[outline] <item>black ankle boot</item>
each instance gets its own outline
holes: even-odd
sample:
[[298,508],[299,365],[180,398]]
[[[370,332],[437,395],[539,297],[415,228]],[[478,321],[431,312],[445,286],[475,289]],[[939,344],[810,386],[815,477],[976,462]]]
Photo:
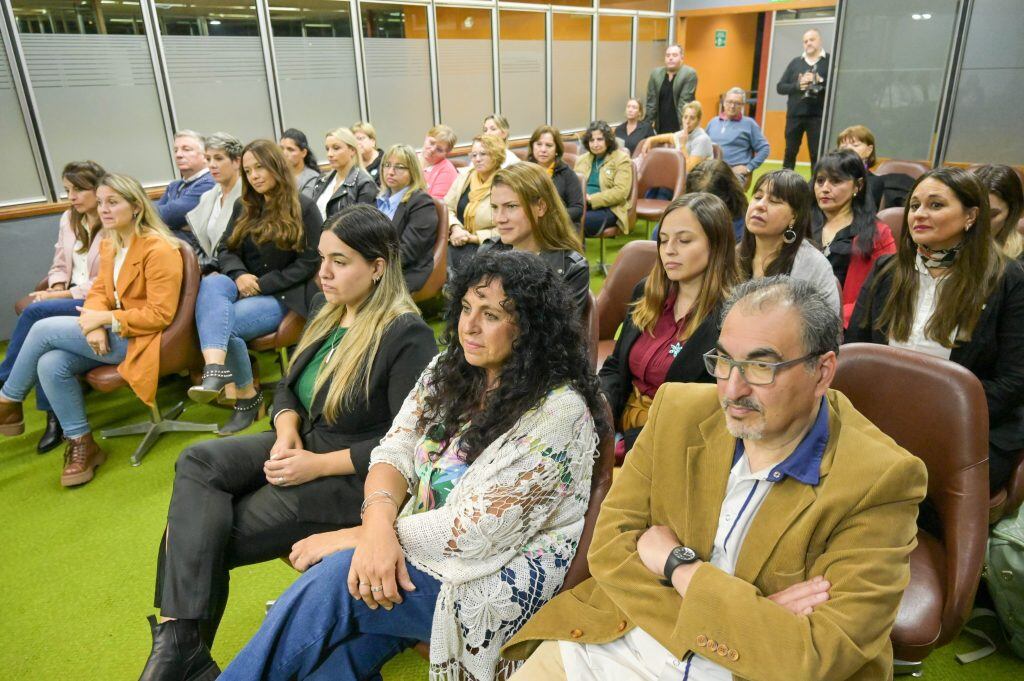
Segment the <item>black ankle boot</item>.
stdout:
[[209,650],[200,638],[200,623],[195,620],[170,620],[159,624],[152,614],[149,618],[153,638],[152,651],[139,681],[212,681],[219,676],[220,670],[212,658]]
[[49,452],[60,445],[65,440],[63,431],[59,421],[53,411],[46,411],[47,417],[45,429],[37,445],[37,453],[42,454]]
[[188,394],[191,400],[201,403],[208,403],[221,396],[225,387],[233,381],[232,373],[222,364],[208,364],[203,368],[202,383],[198,386],[189,387]]
[[232,415],[226,423],[217,430],[217,435],[231,435],[239,432],[249,427],[257,420],[263,417],[266,412],[266,406],[264,402],[262,392],[258,392],[254,398],[238,399],[234,405]]

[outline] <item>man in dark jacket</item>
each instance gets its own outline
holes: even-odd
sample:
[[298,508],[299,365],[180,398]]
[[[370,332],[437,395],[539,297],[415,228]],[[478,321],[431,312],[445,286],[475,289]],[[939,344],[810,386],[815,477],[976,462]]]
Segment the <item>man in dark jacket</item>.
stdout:
[[683,64],[683,51],[679,45],[670,45],[665,51],[665,66],[656,68],[650,74],[646,97],[646,120],[650,122],[659,134],[680,131],[680,122],[679,113],[684,105],[694,100],[698,79],[696,71],[692,68]]
[[816,163],[819,143],[827,74],[829,66],[828,55],[823,51],[821,33],[812,27],[803,34],[804,53],[790,62],[777,86],[777,93],[788,95],[785,137],[786,144],[783,164],[784,168],[793,169],[803,136],[806,132],[812,166]]
[[174,135],[174,156],[176,165],[181,175],[181,179],[172,181],[155,205],[160,217],[171,229],[176,237],[185,241],[198,253],[202,250],[198,241],[191,231],[186,219],[187,213],[196,207],[202,195],[214,187],[215,182],[209,172],[205,157],[205,137],[199,133],[189,130],[181,130]]

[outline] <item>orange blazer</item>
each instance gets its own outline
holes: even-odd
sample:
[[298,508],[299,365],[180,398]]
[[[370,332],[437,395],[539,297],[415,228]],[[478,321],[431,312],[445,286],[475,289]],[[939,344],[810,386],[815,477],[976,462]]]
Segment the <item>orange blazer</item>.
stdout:
[[[172,321],[177,310],[183,273],[183,264],[178,248],[157,235],[135,236],[130,245],[116,283],[113,278],[115,247],[112,239],[106,239],[101,246],[99,273],[86,299],[84,307],[93,310],[112,311],[120,326],[120,336],[129,339],[125,360],[118,366],[118,372],[147,405],[154,405],[159,374],[161,333]],[[120,310],[116,305],[114,295],[115,288],[120,300]]]

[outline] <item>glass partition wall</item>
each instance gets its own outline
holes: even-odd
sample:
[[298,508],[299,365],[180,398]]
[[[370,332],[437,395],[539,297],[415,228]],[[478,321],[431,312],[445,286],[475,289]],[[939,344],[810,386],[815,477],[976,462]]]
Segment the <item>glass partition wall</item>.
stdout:
[[426,129],[441,121],[453,127],[463,144],[477,134],[485,115],[498,110],[510,120],[514,139],[526,137],[543,122],[567,131],[583,129],[594,115],[617,123],[632,91],[660,61],[672,27],[669,0],[558,0],[554,2],[454,0],[253,0],[241,3],[230,0],[5,0],[0,3],[0,127],[9,157],[1,173],[0,206],[61,198],[59,171],[67,161],[91,159],[153,187],[175,178],[171,141],[175,129],[230,132],[246,142],[257,137],[273,138],[290,126],[304,131],[316,148],[327,130],[366,119],[376,127],[381,147],[400,142],[418,146]]

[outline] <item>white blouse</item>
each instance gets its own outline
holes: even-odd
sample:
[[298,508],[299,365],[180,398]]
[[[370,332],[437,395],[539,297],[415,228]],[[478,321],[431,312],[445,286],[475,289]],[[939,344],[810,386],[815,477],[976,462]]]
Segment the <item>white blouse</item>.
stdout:
[[918,285],[917,298],[914,305],[914,319],[910,335],[906,341],[902,342],[889,338],[889,345],[919,352],[946,360],[950,359],[951,349],[944,346],[925,336],[925,327],[935,312],[939,289],[946,277],[932,277],[922,262],[919,256],[915,260],[915,266],[918,272]]
[[88,262],[88,253],[89,249],[81,250],[83,246],[81,240],[76,240],[72,257],[72,269],[70,277],[71,287],[77,287],[86,285],[89,281],[90,277]]

